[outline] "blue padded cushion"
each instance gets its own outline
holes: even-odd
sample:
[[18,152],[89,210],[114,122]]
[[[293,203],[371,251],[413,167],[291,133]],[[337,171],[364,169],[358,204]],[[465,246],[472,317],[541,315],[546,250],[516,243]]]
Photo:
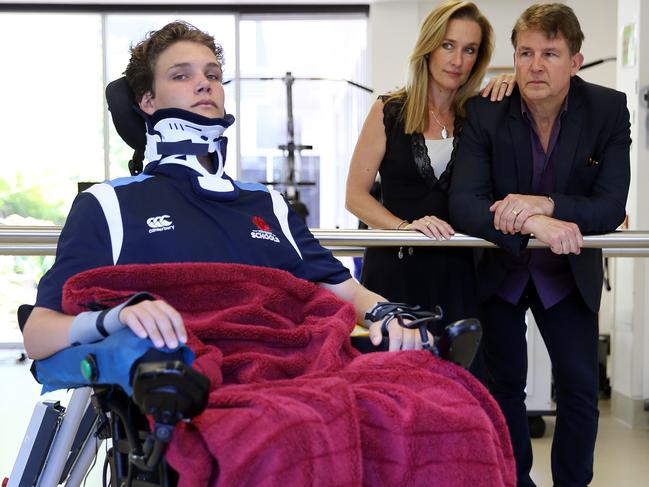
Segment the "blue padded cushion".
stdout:
[[[59,389],[83,387],[95,384],[111,384],[120,385],[129,396],[131,395],[130,372],[132,364],[154,346],[150,340],[137,337],[129,328],[125,328],[100,341],[90,344],[79,345],[65,349],[43,360],[35,361],[35,368],[37,379],[43,385],[42,394],[48,392]],[[96,381],[91,382],[82,375],[81,364],[88,354],[94,354],[97,366],[98,376]],[[194,354],[186,345],[181,346],[183,361],[189,365],[194,361]],[[167,348],[163,348],[159,351],[172,352]]]

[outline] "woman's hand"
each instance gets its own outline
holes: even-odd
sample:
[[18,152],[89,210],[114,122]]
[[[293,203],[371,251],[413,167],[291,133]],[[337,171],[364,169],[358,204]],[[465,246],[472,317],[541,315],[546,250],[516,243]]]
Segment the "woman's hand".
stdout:
[[432,216],[425,216],[410,223],[402,228],[406,230],[416,230],[424,234],[430,238],[438,240],[448,240],[455,234],[454,230],[450,224],[439,218],[431,215]]
[[501,101],[506,96],[510,96],[512,93],[516,82],[514,74],[502,74],[492,77],[485,87],[480,91],[481,96],[486,98],[490,96],[491,101]]

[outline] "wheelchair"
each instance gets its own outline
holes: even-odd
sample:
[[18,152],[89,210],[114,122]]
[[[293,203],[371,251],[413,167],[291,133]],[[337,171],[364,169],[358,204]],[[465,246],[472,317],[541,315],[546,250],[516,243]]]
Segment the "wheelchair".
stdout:
[[[32,363],[32,373],[38,382],[48,384],[50,390],[66,385],[77,385],[66,409],[55,403],[39,403],[36,407],[24,441],[8,481],[7,486],[52,486],[62,484],[73,487],[81,484],[93,461],[101,442],[110,438],[113,444],[107,451],[103,472],[103,484],[112,486],[155,487],[170,487],[176,484],[175,472],[165,464],[163,456],[175,425],[181,421],[186,421],[203,411],[206,405],[209,383],[207,378],[191,368],[192,354],[182,347],[174,351],[155,349],[149,341],[138,339],[127,330],[123,330],[114,336],[122,348],[134,344],[133,360],[122,378],[117,377],[115,384],[96,384],[105,374],[100,365],[106,360],[101,355],[103,346],[95,344],[68,349],[49,359]],[[33,307],[23,304],[17,312],[21,331]],[[61,378],[59,372],[61,368],[75,371]],[[75,384],[75,373],[85,379]]]
[[[98,444],[105,440],[110,440],[103,468],[103,485],[114,487],[173,487],[178,481],[177,473],[165,462],[164,454],[175,426],[181,421],[189,421],[204,410],[208,401],[209,379],[190,367],[193,355],[187,347],[171,350],[156,350],[149,341],[137,338],[127,328],[101,342],[74,347],[59,353],[47,360],[34,362],[32,372],[37,381],[50,387],[76,387],[66,409],[55,403],[38,403],[7,486],[49,486],[62,484],[73,487],[81,484],[97,453]],[[439,308],[431,312],[401,303],[379,303],[374,321],[381,319],[384,333],[390,320],[396,320],[402,327],[419,329],[424,347],[434,354],[467,368],[473,359],[481,337],[480,323],[473,319],[459,321],[447,327],[433,344],[428,339],[428,325],[441,319],[443,313]],[[128,166],[133,175],[141,173],[145,141],[142,121],[131,108],[136,103],[124,77],[108,85],[105,93],[118,134],[136,151]],[[112,383],[107,383],[104,376],[111,372],[111,367],[105,365],[102,348],[113,337],[120,342],[120,348],[132,350],[128,365]],[[49,375],[49,370],[57,370],[57,364],[45,363],[51,360],[66,360],[64,367],[73,370],[75,379],[60,379],[58,371]],[[367,337],[352,337],[352,345],[362,352],[376,351]],[[23,305],[17,313],[21,331],[31,311],[31,306]]]

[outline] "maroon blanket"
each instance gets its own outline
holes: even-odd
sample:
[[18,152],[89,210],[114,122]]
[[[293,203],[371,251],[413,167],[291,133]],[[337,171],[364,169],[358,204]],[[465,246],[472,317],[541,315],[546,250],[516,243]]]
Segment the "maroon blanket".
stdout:
[[191,422],[177,425],[166,460],[180,473],[180,486],[283,485],[368,485],[515,486],[515,468],[506,425],[498,407],[486,390],[467,372],[424,351],[359,355],[350,345],[349,334],[355,323],[353,308],[324,289],[279,270],[231,264],[158,264],[108,267],[85,272],[69,280],[64,291],[64,311],[74,314],[84,310],[83,302],[122,298],[143,289],[167,301],[182,314],[190,334],[188,344],[196,353],[195,368],[210,378],[211,389],[208,408]]

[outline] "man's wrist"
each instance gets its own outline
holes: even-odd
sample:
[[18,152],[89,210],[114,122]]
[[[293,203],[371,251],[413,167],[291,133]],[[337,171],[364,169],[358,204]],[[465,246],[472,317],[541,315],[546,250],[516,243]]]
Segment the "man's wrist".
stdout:
[[377,315],[377,311],[379,307],[380,302],[376,302],[372,307],[368,308],[364,315],[362,326],[363,326],[369,329],[370,326],[377,321],[381,320]]
[[550,194],[545,194],[542,196],[546,198],[546,207],[547,209],[545,213],[546,216],[552,217],[555,207],[555,203],[553,199]]
[[532,215],[526,219],[521,228],[520,233],[524,236],[528,236],[534,233],[535,222],[541,219],[545,215]]
[[98,341],[112,334],[126,326],[119,318],[119,314],[125,307],[136,304],[142,301],[155,299],[148,293],[142,292],[134,295],[126,301],[115,307],[99,311],[89,311],[78,314],[73,320],[69,333],[69,340],[71,345],[90,343]]

